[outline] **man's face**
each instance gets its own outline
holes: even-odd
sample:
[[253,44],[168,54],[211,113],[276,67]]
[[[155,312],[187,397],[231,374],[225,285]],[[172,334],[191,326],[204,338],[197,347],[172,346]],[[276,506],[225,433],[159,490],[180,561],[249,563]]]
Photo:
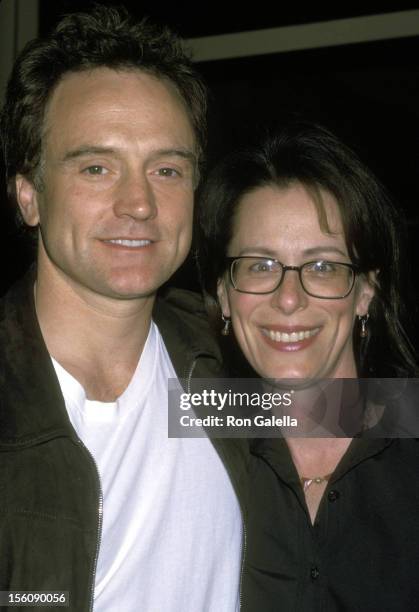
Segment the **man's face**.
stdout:
[[43,190],[39,193],[25,178],[17,177],[17,190],[22,211],[27,223],[40,226],[39,267],[59,275],[79,290],[119,299],[126,299],[152,295],[182,263],[189,251],[192,225],[195,138],[189,118],[182,101],[171,84],[141,71],[116,71],[103,68],[87,72],[67,74],[60,82],[49,100],[45,119],[43,145]]

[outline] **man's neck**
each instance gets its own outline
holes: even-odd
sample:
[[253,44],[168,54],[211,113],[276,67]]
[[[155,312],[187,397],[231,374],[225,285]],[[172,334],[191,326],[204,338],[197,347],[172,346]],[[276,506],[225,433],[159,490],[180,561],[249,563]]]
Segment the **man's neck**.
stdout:
[[96,295],[80,288],[60,275],[52,275],[40,268],[35,286],[35,303],[40,327],[49,353],[73,376],[78,380],[85,390],[87,398],[100,401],[115,401],[128,385],[135,370],[145,344],[150,327],[154,296],[149,296],[136,300],[119,300]]

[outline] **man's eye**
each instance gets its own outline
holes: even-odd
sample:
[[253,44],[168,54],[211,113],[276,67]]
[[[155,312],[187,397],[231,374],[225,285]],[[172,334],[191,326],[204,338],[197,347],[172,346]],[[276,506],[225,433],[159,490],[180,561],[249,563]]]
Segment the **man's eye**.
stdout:
[[176,177],[180,176],[180,172],[177,170],[173,168],[169,167],[162,167],[164,168],[159,168],[155,173],[159,176],[173,178],[171,177]]
[[91,176],[98,176],[104,175],[108,173],[108,170],[104,167],[100,165],[93,165],[84,169],[83,172]]

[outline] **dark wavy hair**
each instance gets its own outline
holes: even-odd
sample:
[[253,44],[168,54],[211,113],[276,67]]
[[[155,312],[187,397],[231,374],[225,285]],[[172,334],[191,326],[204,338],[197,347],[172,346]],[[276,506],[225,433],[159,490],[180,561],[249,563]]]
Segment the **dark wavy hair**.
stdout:
[[201,283],[213,314],[217,299],[217,283],[226,270],[226,251],[232,237],[234,215],[244,195],[256,188],[271,185],[285,188],[297,181],[307,189],[316,205],[321,226],[327,230],[327,220],[322,203],[320,189],[327,191],[336,199],[340,210],[348,252],[352,262],[358,265],[361,272],[379,271],[375,288],[375,295],[370,305],[369,334],[365,340],[360,339],[359,330],[355,325],[354,336],[354,349],[359,377],[393,377],[419,375],[414,352],[402,325],[404,307],[401,297],[401,274],[404,269],[401,260],[400,240],[401,236],[400,219],[384,187],[350,149],[324,127],[306,121],[296,121],[264,137],[259,144],[230,154],[212,171],[202,190],[197,211],[198,236],[196,252]]
[[41,170],[43,127],[46,108],[54,89],[66,73],[82,71],[103,67],[119,70],[137,69],[169,81],[175,86],[184,103],[196,135],[198,159],[202,156],[206,135],[206,118],[207,98],[206,87],[193,68],[188,54],[183,47],[179,38],[166,27],[152,24],[146,19],[136,22],[131,19],[125,9],[95,5],[91,11],[66,15],[47,38],[36,39],[28,43],[19,56],[15,64],[7,87],[5,103],[1,114],[0,125],[9,196],[16,198],[14,178],[19,173],[31,180],[37,189],[42,187],[42,174]]

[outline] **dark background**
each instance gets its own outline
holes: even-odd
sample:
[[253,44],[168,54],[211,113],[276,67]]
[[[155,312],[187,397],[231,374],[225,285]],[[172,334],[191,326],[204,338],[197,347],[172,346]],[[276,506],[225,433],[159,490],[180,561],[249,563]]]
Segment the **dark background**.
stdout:
[[[391,40],[228,60],[197,63],[197,67],[204,76],[211,90],[211,106],[209,122],[208,168],[221,155],[236,145],[249,140],[264,126],[282,122],[285,117],[296,113],[325,124],[353,148],[387,186],[407,220],[407,230],[404,242],[409,251],[411,298],[417,303],[416,270],[419,260],[419,245],[416,237],[419,224],[418,204],[419,192],[419,37]],[[183,37],[187,38],[274,27],[418,8],[419,3],[400,3],[384,10],[366,6],[361,9],[335,8],[331,11],[321,7],[299,9],[297,4],[275,10],[265,1],[246,8],[244,4],[229,7],[228,3],[198,3],[186,6],[173,3],[134,2],[126,0],[123,4],[136,16],[148,15],[155,21],[168,24]],[[0,284],[0,295],[23,272],[31,257],[31,248],[16,232],[12,211],[6,201],[4,182],[2,178],[0,217],[3,238],[1,242],[3,269]],[[40,0],[40,35],[47,33],[63,13],[86,9],[91,2],[73,0]],[[196,289],[196,281],[190,260],[184,270],[177,274],[175,283]],[[412,310],[412,320],[417,314]]]

